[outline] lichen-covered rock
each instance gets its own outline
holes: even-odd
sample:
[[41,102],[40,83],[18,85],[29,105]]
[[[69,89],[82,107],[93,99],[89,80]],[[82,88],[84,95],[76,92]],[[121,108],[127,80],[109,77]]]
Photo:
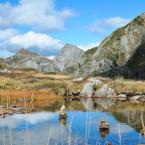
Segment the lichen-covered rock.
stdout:
[[132,100],[138,100],[144,97],[142,96],[144,95],[137,95],[133,96],[129,99]]
[[98,80],[95,78],[92,78],[88,79],[88,81],[84,86],[80,94],[80,96],[91,97],[92,97],[92,96],[94,92],[94,85],[97,86],[97,85],[101,85],[102,83],[102,81]]
[[119,94],[117,97],[118,100],[122,101],[126,101],[127,99],[127,95],[125,94]]
[[107,97],[108,95],[112,95],[112,97],[115,93],[114,90],[107,86],[109,85],[105,84],[100,88],[100,89],[95,92],[95,96],[98,97]]

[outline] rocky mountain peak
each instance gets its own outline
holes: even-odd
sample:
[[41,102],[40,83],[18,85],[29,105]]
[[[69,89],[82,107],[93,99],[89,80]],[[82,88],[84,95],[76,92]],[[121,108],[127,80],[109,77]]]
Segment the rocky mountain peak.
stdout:
[[[130,65],[134,66],[138,64],[138,66],[144,62],[140,63],[139,63],[141,60],[137,58],[141,57],[143,61],[144,59],[145,58],[138,55],[142,55],[145,49],[144,41],[143,37],[145,33],[145,13],[142,13],[126,25],[118,29],[111,34],[106,38],[105,38],[95,51],[92,50],[91,58],[87,56],[89,55],[85,55],[81,60],[82,65],[81,66],[83,74],[87,75],[90,74],[103,74],[111,75],[118,74],[119,70],[121,72],[123,68],[128,62],[128,60]],[[132,69],[129,73],[130,76],[131,72],[131,71],[135,71],[136,69],[132,67]],[[138,73],[140,77],[140,73],[138,71],[140,69],[137,69],[137,75]],[[126,67],[127,73],[130,67]],[[133,58],[134,62],[129,60],[133,60],[131,59]],[[134,54],[139,54],[137,55]],[[134,56],[136,57],[132,57],[133,56]],[[142,72],[144,71],[143,69]]]
[[69,67],[76,63],[77,60],[78,62],[78,60],[84,53],[85,52],[76,46],[71,44],[66,43],[68,44],[65,44],[63,48],[61,50],[57,57],[56,57],[54,61],[60,69],[62,71],[68,67]]
[[72,44],[68,43],[66,43],[62,49],[67,48],[78,48],[78,47]]
[[21,57],[34,57],[38,56],[38,54],[33,52],[31,52],[26,49],[23,48],[19,50],[16,54],[16,56]]
[[74,51],[78,51],[76,52],[80,51],[78,52],[83,52],[83,50],[76,46],[72,44],[66,43],[62,49],[61,50],[59,54],[60,56],[63,52],[63,55],[65,53],[69,54],[67,53],[74,53]]
[[145,18],[145,12],[143,12],[140,16],[141,18]]

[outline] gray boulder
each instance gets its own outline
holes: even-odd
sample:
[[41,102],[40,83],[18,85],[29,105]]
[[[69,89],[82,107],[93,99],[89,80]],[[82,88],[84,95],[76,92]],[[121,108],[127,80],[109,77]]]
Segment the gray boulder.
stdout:
[[114,90],[107,86],[109,85],[105,84],[100,88],[100,89],[96,91],[95,96],[98,97],[107,97],[108,95],[111,96],[112,95],[113,97],[115,93]]
[[136,95],[132,97],[131,96],[130,100],[138,100],[143,98],[143,95]]
[[127,99],[127,95],[125,94],[119,94],[117,97],[118,100],[121,101],[126,101]]
[[89,79],[88,80],[88,81],[84,86],[80,94],[80,96],[92,97],[92,96],[94,92],[94,85],[98,86],[97,85],[99,86],[100,85],[104,84],[101,82],[103,81],[98,80],[95,78],[91,78]]

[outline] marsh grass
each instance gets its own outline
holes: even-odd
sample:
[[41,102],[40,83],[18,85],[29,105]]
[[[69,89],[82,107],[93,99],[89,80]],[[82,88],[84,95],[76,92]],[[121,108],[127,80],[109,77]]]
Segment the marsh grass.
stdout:
[[141,93],[145,92],[145,81],[141,81],[131,80],[119,79],[119,78],[114,80],[108,81],[108,83],[110,87],[115,89],[116,93],[126,92]]
[[51,91],[43,90],[37,91],[33,92],[35,91],[25,90],[3,90],[1,91],[0,92],[0,96],[1,104],[7,106],[8,101],[7,97],[9,97],[9,104],[17,104],[19,106],[23,106],[24,101],[25,102],[29,102],[26,105],[28,106],[26,107],[30,109],[28,110],[33,110],[33,107],[37,108],[37,107],[39,108],[47,106],[47,107],[52,106],[55,102],[63,100],[62,99],[62,97],[55,94]]

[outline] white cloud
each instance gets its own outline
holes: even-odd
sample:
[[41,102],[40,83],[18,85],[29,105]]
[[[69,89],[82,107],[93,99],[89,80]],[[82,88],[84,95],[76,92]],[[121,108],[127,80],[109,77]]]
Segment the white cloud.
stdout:
[[128,19],[123,18],[119,17],[110,17],[112,18],[104,19],[97,19],[96,21],[90,28],[91,31],[96,33],[99,34],[104,33],[110,29],[114,28],[118,28],[123,26],[127,24],[130,20]]
[[[46,55],[54,55],[54,52],[56,52],[62,48],[64,44],[61,40],[56,39],[46,34],[41,33],[37,33],[33,31],[30,31],[26,33],[22,34],[18,33],[16,30],[12,29],[6,29],[4,30],[0,30],[0,57],[8,56],[12,56],[10,55],[13,54],[17,51],[22,48],[30,49],[34,49],[34,51],[42,54],[44,51],[44,53],[48,53]],[[44,55],[46,54],[43,54]]]
[[114,27],[120,27],[126,25],[130,20],[119,17],[113,17],[106,20],[106,25]]
[[84,45],[78,45],[78,47],[85,51],[89,49],[93,48],[99,45],[101,43],[99,42],[93,42],[95,43],[91,43]]
[[50,60],[54,60],[55,58],[55,56],[48,56],[47,58]]
[[71,10],[67,9],[62,10],[60,11],[56,10],[55,6],[54,5],[54,0],[20,0],[19,4],[15,6],[13,6],[9,3],[0,4],[0,27],[10,27],[14,25],[27,26],[36,31],[47,31],[64,30],[65,28],[64,24],[67,19],[68,19],[75,15],[74,14]]
[[10,38],[17,35],[18,34],[17,30],[10,28],[8,29],[0,30],[0,41],[2,41]]
[[55,39],[48,35],[34,32],[35,31],[30,31],[24,34],[20,34],[13,37],[9,39],[9,43],[12,45],[17,45],[21,47],[28,48],[33,47],[37,47],[39,48],[48,50],[49,49],[58,49],[62,48],[63,44],[60,40]]

